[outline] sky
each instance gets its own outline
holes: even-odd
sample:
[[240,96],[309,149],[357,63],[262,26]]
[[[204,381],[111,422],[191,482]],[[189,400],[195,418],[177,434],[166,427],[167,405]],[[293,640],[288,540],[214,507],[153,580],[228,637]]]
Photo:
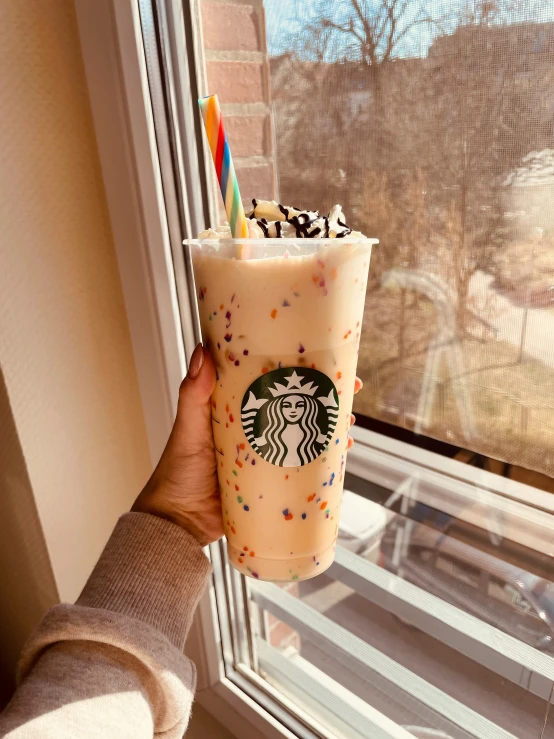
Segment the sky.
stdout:
[[[342,22],[349,17],[351,7],[350,0],[264,0],[269,54],[276,56],[297,46],[304,30],[323,16],[324,12],[335,21]],[[408,7],[408,12],[414,14],[422,5],[435,23],[418,25],[406,36],[402,44],[398,48],[398,56],[426,56],[430,45],[437,34],[452,32],[455,28],[459,10],[472,5],[479,0],[413,0]],[[554,21],[554,0],[498,0],[513,9],[508,16],[509,22],[534,21]],[[379,7],[382,0],[359,0],[363,4]],[[346,42],[338,42],[339,38],[346,39],[344,35],[339,33],[334,35],[338,43],[344,43],[346,48]]]

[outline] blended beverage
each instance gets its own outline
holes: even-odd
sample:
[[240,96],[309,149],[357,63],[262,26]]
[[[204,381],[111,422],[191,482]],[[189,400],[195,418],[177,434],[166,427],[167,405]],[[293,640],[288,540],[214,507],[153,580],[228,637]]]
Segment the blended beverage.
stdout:
[[307,579],[324,571],[333,561],[338,528],[359,342],[372,243],[377,243],[346,227],[339,205],[327,215],[285,207],[274,202],[254,200],[249,214],[250,239],[232,240],[228,225],[201,233],[199,241],[190,242],[203,339],[213,356],[217,370],[217,385],[212,398],[212,417],[228,555],[233,566],[246,575],[263,580],[286,581]]

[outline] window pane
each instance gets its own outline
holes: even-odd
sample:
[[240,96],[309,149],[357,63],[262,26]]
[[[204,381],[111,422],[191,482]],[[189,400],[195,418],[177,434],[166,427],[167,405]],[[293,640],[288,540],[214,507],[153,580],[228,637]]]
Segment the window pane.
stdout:
[[275,198],[286,204],[328,212],[335,203],[342,203],[348,224],[382,241],[373,253],[358,368],[366,386],[356,399],[356,412],[367,420],[439,440],[449,456],[485,470],[482,481],[453,460],[419,462],[400,449],[369,448],[357,478],[347,466],[347,488],[342,507],[336,561],[326,575],[281,587],[231,574],[224,552],[215,564],[220,615],[231,635],[224,637],[227,675],[245,677],[322,736],[381,736],[461,739],[476,737],[554,739],[554,724],[546,712],[554,683],[553,509],[544,494],[514,483],[517,493],[489,486],[488,470],[554,492],[554,72],[554,5],[548,1],[420,0],[244,0],[228,2],[201,0],[209,91],[219,93],[243,197]]
[[279,193],[282,202],[328,211],[334,203],[342,203],[349,223],[382,241],[373,254],[359,362],[366,389],[356,399],[356,412],[550,475],[554,473],[554,231],[554,10],[551,2],[420,2],[386,2],[265,0]]
[[[444,533],[449,527],[433,528],[432,524],[420,522],[419,504],[412,504],[401,514],[387,514],[376,537],[377,558],[373,544],[355,555],[372,563],[376,560],[382,569],[451,605],[546,655],[551,654],[554,629],[553,582],[511,564],[505,556],[505,540],[484,548],[479,537],[472,545]],[[445,643],[417,612],[410,620],[368,599],[366,594],[345,583],[335,567],[329,573],[295,585],[292,596],[400,665],[503,730],[510,736],[540,737],[547,704],[543,699],[472,657],[463,640]],[[290,661],[303,660],[334,680],[348,692],[373,706],[398,725],[444,732],[445,737],[474,736],[465,732],[439,701],[431,708],[409,700],[396,686],[385,687],[374,677],[371,662],[365,671],[336,655],[330,645],[308,629],[300,628],[295,633],[294,645],[287,641],[276,648]],[[265,672],[262,659],[262,675],[289,694],[292,688],[284,673]],[[468,541],[470,528],[451,521],[453,533],[462,528]],[[540,557],[529,553],[529,559],[540,570]],[[311,704],[305,704],[297,692],[297,697],[308,711]],[[320,715],[312,705],[316,719]],[[288,622],[285,614],[282,627]]]

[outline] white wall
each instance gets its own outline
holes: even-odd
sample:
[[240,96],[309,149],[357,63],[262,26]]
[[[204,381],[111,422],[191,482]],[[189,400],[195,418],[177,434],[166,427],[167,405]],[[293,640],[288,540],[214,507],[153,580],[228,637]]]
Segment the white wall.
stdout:
[[1,0],[0,7],[0,356],[3,381],[0,385],[0,658],[8,677],[23,639],[52,602],[75,599],[101,550],[118,515],[128,507],[149,474],[150,460],[134,362],[102,183],[72,0]]

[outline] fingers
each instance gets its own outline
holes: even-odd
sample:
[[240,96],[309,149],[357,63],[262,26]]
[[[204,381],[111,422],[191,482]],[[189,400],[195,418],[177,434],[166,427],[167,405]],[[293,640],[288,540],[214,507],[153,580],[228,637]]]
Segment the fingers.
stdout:
[[[216,383],[216,372],[212,358],[208,350],[199,344],[196,348],[190,360],[188,372],[180,387],[175,431],[179,436],[181,442],[188,440],[202,443],[211,439],[211,411],[209,402]],[[210,439],[202,439],[205,434],[209,435]]]
[[182,397],[188,403],[202,406],[207,403],[215,387],[216,381],[216,376],[215,367],[210,352],[199,343],[194,351],[189,364],[189,368],[187,374],[180,387],[180,405]]
[[[363,388],[363,384],[362,380],[356,376],[354,386],[354,394],[356,394]],[[347,450],[351,449],[354,444],[354,439],[349,435],[347,445]],[[356,418],[354,414],[350,414],[350,428],[356,423]]]

